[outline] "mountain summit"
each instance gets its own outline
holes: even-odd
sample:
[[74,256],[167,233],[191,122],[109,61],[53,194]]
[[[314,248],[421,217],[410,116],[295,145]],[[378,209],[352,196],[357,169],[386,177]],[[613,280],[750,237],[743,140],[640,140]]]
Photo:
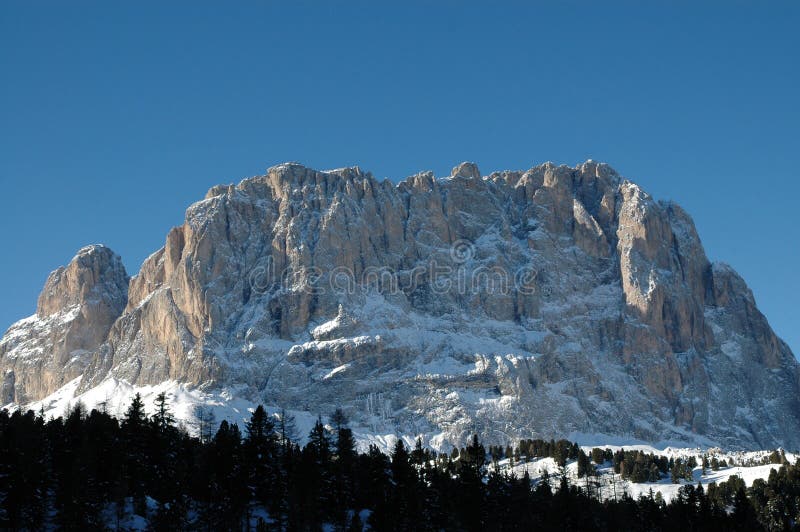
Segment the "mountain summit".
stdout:
[[35,315],[14,324],[0,341],[3,402],[21,406],[36,402],[46,410],[76,397],[90,403],[121,390],[120,402],[136,390],[170,387],[234,413],[244,404],[259,403],[315,416],[342,407],[361,434],[425,435],[426,442],[439,447],[461,442],[474,432],[487,441],[588,434],[748,448],[800,447],[800,367],[786,344],[774,334],[743,280],[730,267],[708,261],[691,219],[677,204],[658,202],[605,164],[589,161],[574,168],[547,163],[525,171],[505,171],[482,176],[474,163],[462,163],[444,180],[426,171],[395,184],[354,167],[322,172],[289,162],[235,185],[216,186],[187,210],[184,224],[169,231],[164,246],[146,259],[137,275],[129,279],[118,257],[104,246],[89,246],[48,278]]

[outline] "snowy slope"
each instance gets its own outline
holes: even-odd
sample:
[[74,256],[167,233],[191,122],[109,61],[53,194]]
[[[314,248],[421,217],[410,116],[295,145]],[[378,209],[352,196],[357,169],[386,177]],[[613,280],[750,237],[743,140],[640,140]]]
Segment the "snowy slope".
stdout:
[[[674,484],[668,475],[657,482],[646,482],[638,483],[624,479],[607,463],[597,467],[598,476],[592,480],[592,492],[605,499],[619,498],[626,494],[634,498],[659,493],[667,503],[677,496],[679,489],[686,484],[696,485],[701,484],[705,488],[712,483],[718,484],[727,480],[732,476],[739,476],[749,488],[757,478],[767,480],[772,470],[777,471],[781,466],[776,464],[758,465],[744,465],[758,463],[769,455],[769,451],[743,452],[725,452],[718,449],[678,448],[668,448],[660,449],[646,445],[615,446],[598,444],[583,447],[584,452],[590,452],[593,447],[642,451],[646,453],[671,458],[687,459],[692,456],[701,464],[703,453],[733,465],[729,467],[723,467],[716,471],[708,469],[704,475],[700,466],[694,468],[692,482],[683,479]],[[553,458],[539,458],[512,465],[507,458],[498,462],[498,470],[521,477],[527,472],[534,484],[544,481],[543,476],[548,476],[552,489],[557,489],[561,474],[566,474],[569,483],[585,489],[587,480],[577,476],[577,462],[570,461],[562,471]],[[793,464],[800,455],[786,452],[786,459]]]

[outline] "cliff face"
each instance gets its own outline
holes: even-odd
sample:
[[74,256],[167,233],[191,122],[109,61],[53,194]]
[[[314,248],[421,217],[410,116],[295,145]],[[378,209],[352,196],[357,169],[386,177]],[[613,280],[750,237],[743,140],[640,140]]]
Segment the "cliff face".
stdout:
[[[187,210],[185,223],[169,232],[165,246],[147,259],[129,285],[118,259],[104,248],[86,248],[107,258],[86,262],[84,249],[66,269],[53,272],[40,298],[37,316],[14,324],[0,343],[0,369],[5,369],[4,401],[20,403],[44,398],[81,374],[77,395],[114,380],[141,386],[173,381],[279,407],[325,414],[342,405],[357,425],[373,433],[427,434],[433,443],[455,442],[476,431],[490,441],[518,437],[567,435],[576,432],[715,443],[733,447],[800,446],[800,372],[791,351],[773,333],[742,279],[727,266],[709,263],[690,217],[675,204],[657,202],[605,165],[590,161],[575,168],[546,164],[524,172],[501,172],[482,177],[475,165],[463,163],[445,180],[424,172],[393,185],[354,168],[323,172],[288,163],[235,185],[218,186]],[[81,319],[65,329],[65,317],[77,308]]]
[[119,257],[105,246],[87,246],[79,251],[67,267],[61,267],[50,274],[39,297],[36,314],[12,325],[0,341],[0,369],[4,376],[1,392],[3,404],[14,403],[22,404],[44,397],[82,374],[94,351],[106,340],[110,327],[123,312],[127,299],[128,277]]

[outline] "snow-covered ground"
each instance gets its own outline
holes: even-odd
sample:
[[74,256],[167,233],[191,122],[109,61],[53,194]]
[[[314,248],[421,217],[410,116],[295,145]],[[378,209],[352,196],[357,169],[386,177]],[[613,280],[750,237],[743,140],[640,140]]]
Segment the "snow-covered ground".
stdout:
[[[642,444],[626,445],[594,445],[582,446],[583,451],[589,454],[594,447],[608,448],[613,451],[624,449],[630,451],[636,450],[669,458],[686,460],[693,456],[700,465],[704,455],[717,458],[720,462],[724,460],[730,466],[714,471],[709,467],[703,475],[701,465],[693,469],[693,481],[681,480],[677,483],[673,483],[668,475],[657,482],[647,482],[637,483],[626,480],[614,473],[610,463],[601,464],[597,467],[598,477],[589,480],[577,477],[577,461],[569,461],[562,471],[553,458],[542,458],[518,461],[512,465],[510,460],[505,459],[498,462],[499,470],[521,477],[527,472],[533,482],[538,484],[547,473],[552,487],[556,489],[563,473],[570,483],[585,489],[588,481],[592,483],[590,489],[604,499],[612,499],[621,497],[626,494],[634,498],[659,493],[665,501],[669,502],[676,497],[680,488],[687,484],[707,486],[713,482],[718,484],[735,475],[741,477],[747,486],[751,486],[756,479],[767,479],[771,470],[780,468],[780,464],[757,465],[765,458],[773,451],[728,452],[718,449],[680,448],[669,447],[661,449]],[[794,463],[800,456],[792,453],[784,453],[789,462]]]
[[[64,416],[79,403],[88,409],[103,410],[120,419],[127,410],[134,395],[139,392],[148,414],[155,412],[155,399],[161,392],[166,394],[169,406],[175,418],[190,434],[198,435],[200,422],[198,408],[202,407],[205,415],[212,413],[215,428],[223,420],[238,424],[242,429],[257,404],[238,398],[235,390],[229,389],[207,393],[174,381],[167,381],[155,386],[133,386],[126,382],[111,378],[106,380],[97,387],[76,395],[81,379],[76,378],[54,394],[41,401],[29,404],[25,408],[43,414],[45,418]],[[402,437],[408,447],[415,445],[415,435],[401,435],[376,433],[365,427],[354,427],[354,433],[359,451],[366,452],[370,445],[374,445],[388,454]],[[287,410],[286,413],[294,418],[294,439],[303,444],[318,417],[306,411]],[[267,411],[273,414],[279,414],[282,408],[272,405],[264,405]]]

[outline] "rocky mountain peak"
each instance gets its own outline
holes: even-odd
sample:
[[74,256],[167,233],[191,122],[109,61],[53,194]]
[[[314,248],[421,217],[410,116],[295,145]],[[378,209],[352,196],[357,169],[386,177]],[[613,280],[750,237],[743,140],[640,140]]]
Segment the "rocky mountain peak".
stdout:
[[76,305],[87,305],[91,306],[106,305],[110,313],[115,314],[114,319],[121,313],[127,300],[128,277],[120,257],[109,248],[103,245],[90,245],[80,249],[66,267],[61,266],[49,275],[38,299],[37,314],[40,318],[45,318]]
[[468,179],[480,179],[481,177],[478,167],[475,163],[469,162],[463,162],[458,165],[452,169],[451,173],[451,177],[460,177]]
[[104,245],[91,245],[80,249],[67,266],[60,267],[49,275],[39,297],[36,314],[13,324],[0,341],[0,365],[4,371],[4,379],[0,391],[2,403],[22,403],[39,398],[64,385],[82,374],[96,349],[106,340],[111,327],[124,310],[127,300],[129,278],[119,256]]
[[[88,248],[48,279],[36,316],[15,324],[0,341],[0,371],[6,371],[2,397],[19,404],[55,393],[91,397],[95,390],[130,390],[168,383],[216,396],[221,405],[236,400],[259,402],[312,417],[342,407],[364,437],[376,434],[424,435],[435,447],[459,443],[476,431],[486,440],[567,436],[571,433],[621,435],[647,441],[691,441],[741,447],[800,446],[800,366],[758,310],[744,281],[733,270],[709,263],[691,218],[675,204],[659,202],[604,163],[587,161],[574,167],[546,163],[524,171],[502,171],[482,177],[474,162],[456,165],[449,180],[424,171],[396,183],[380,182],[357,166],[321,172],[293,162],[275,166],[262,175],[210,189],[205,199],[188,207],[184,223],[168,232],[164,246],[147,258],[129,286],[119,259],[106,248]],[[61,387],[80,376],[68,393]]]

